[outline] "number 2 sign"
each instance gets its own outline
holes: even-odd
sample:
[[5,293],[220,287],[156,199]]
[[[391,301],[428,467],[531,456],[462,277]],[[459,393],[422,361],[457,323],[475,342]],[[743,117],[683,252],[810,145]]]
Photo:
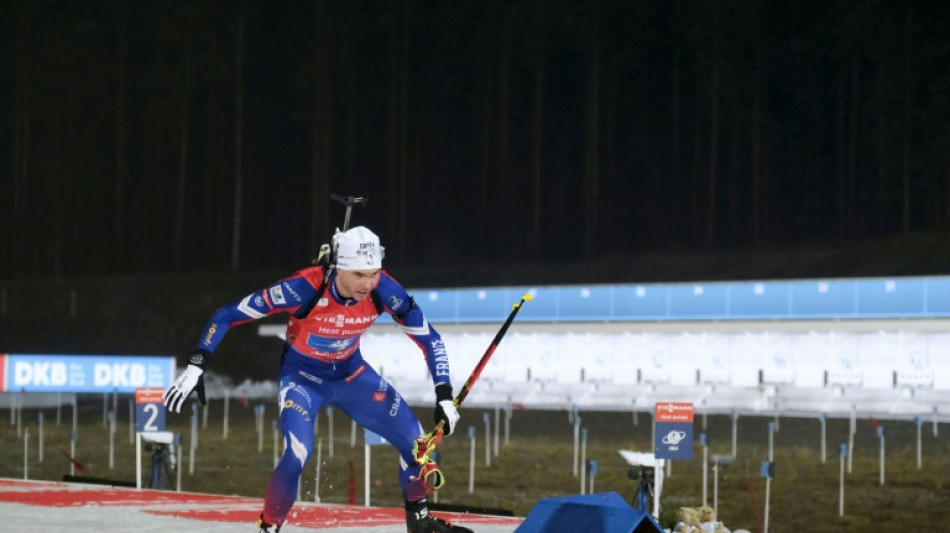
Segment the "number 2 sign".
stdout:
[[166,413],[162,397],[164,392],[163,388],[137,388],[135,396],[136,400],[136,409],[135,416],[137,432],[151,432],[164,431],[166,421],[165,417]]

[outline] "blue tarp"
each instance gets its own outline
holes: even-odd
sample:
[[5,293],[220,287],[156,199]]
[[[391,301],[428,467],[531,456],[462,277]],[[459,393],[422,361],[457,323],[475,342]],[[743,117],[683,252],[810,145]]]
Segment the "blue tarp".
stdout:
[[632,508],[616,491],[586,495],[553,498],[540,501],[514,533],[658,533],[664,531],[647,512]]

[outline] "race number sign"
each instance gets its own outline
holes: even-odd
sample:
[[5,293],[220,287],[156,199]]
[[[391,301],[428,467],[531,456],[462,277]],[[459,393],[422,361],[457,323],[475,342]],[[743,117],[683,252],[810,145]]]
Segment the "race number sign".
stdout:
[[692,403],[658,402],[655,405],[655,456],[659,459],[692,459],[692,452],[694,408]]
[[136,431],[140,433],[146,433],[164,431],[166,423],[166,411],[162,397],[165,389],[159,388],[140,388],[135,391],[136,412],[135,410]]

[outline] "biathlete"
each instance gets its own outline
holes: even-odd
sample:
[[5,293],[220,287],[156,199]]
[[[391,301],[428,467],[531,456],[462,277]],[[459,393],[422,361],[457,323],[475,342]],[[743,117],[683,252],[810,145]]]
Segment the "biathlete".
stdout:
[[184,371],[164,394],[165,406],[176,413],[193,391],[205,403],[203,375],[211,356],[231,327],[278,313],[290,313],[279,373],[279,408],[284,451],[270,478],[258,524],[260,533],[278,533],[295,501],[300,476],[313,450],[315,414],[326,404],[339,408],[363,427],[384,437],[400,453],[399,472],[409,533],[474,533],[468,528],[453,525],[428,513],[425,473],[416,460],[414,441],[424,433],[419,420],[397,391],[364,360],[360,351],[360,337],[383,312],[390,314],[395,322],[422,349],[436,391],[435,423],[443,422],[446,436],[453,432],[460,416],[453,402],[449,360],[442,339],[404,288],[381,267],[384,251],[376,234],[361,225],[335,235],[333,242],[335,263],[310,267],[216,311],[209,321]]

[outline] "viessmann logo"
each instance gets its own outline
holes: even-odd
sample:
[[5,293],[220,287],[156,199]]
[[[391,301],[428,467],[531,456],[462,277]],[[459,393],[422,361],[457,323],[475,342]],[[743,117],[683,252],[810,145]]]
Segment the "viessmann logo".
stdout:
[[370,324],[374,322],[376,318],[375,316],[351,317],[347,317],[341,313],[335,316],[314,316],[313,321],[331,324],[337,327],[341,327],[345,325],[357,325]]

